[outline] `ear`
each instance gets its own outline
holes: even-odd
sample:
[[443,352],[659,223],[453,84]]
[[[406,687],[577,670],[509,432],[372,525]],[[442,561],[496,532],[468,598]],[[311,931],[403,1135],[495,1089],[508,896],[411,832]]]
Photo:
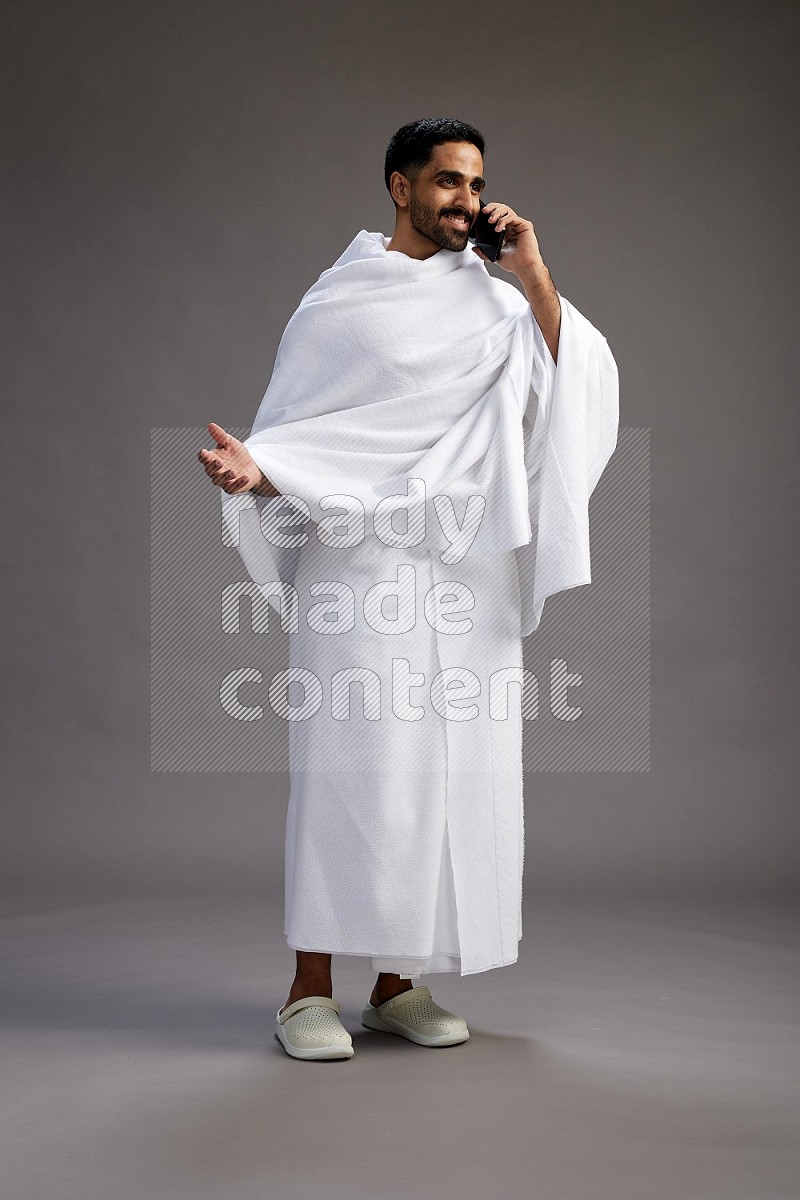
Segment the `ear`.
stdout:
[[394,171],[390,178],[390,193],[398,208],[404,209],[408,207],[410,196],[410,182],[407,177],[398,171]]

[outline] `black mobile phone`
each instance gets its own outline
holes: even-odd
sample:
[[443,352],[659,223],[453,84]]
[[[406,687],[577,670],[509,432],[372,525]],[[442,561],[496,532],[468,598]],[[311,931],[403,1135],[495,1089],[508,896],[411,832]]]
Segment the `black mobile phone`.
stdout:
[[505,238],[505,230],[498,232],[488,219],[489,214],[484,213],[481,208],[475,218],[468,235],[469,240],[475,244],[486,256],[492,262],[497,260]]

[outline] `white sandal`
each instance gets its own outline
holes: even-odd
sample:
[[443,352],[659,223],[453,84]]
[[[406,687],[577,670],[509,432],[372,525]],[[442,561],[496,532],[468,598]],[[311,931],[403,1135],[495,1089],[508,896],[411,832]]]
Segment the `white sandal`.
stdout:
[[341,1005],[337,1000],[323,996],[311,996],[297,1000],[276,1013],[276,1036],[290,1056],[303,1060],[342,1059],[352,1058],[354,1052],[351,1036],[339,1019]]
[[398,1034],[419,1045],[434,1047],[457,1044],[469,1040],[470,1034],[465,1020],[449,1012],[434,1001],[427,986],[419,985],[403,992],[376,1008],[369,1002],[362,1011],[362,1023],[365,1027],[378,1031]]

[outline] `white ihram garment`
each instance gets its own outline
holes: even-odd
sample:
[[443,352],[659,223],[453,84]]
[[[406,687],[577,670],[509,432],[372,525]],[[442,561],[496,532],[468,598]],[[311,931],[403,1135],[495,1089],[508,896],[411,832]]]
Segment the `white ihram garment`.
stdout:
[[[557,367],[523,294],[491,274],[470,248],[418,260],[386,249],[389,238],[362,230],[335,264],[309,289],[286,327],[270,382],[245,446],[281,494],[278,499],[222,495],[224,519],[249,573],[279,611],[273,580],[296,589],[298,608],[290,638],[289,735],[291,788],[286,831],[286,935],[290,948],[368,956],[373,968],[412,978],[435,971],[478,972],[516,962],[520,936],[524,834],[521,740],[521,638],[537,628],[546,596],[590,581],[588,500],[617,442],[618,372],[605,338],[563,297]],[[486,502],[478,527],[464,520],[470,496]],[[464,543],[447,553],[455,535],[447,517],[465,525]],[[366,593],[381,582],[398,600]]]

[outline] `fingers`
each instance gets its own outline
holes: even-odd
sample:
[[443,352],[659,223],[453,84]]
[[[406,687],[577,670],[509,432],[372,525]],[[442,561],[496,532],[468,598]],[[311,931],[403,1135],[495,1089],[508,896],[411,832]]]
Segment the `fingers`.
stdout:
[[249,477],[243,474],[235,477],[229,481],[220,485],[227,493],[232,494],[248,489],[249,485]]
[[238,475],[234,472],[228,470],[217,477],[212,477],[213,482],[228,494],[234,494],[250,488],[250,478],[245,474]]
[[211,476],[212,472],[224,467],[222,460],[213,452],[204,448],[199,451],[197,456],[199,461],[204,465],[207,473]]
[[513,215],[508,206],[498,202],[490,202],[483,206],[483,211],[491,210],[488,219],[491,221],[497,220],[501,215]]
[[238,473],[231,468],[225,466],[222,460],[213,452],[202,448],[198,453],[198,459],[203,465],[207,474],[214,484],[222,488],[227,492],[232,493],[240,490],[249,484],[249,476],[245,473]]
[[505,205],[500,202],[489,202],[482,207],[485,212],[489,210],[488,220],[495,225],[496,230],[499,232],[515,222],[520,220],[515,212]]
[[207,426],[208,430],[214,438],[218,446],[222,448],[228,448],[233,440],[229,434],[219,424],[210,421]]
[[217,455],[210,451],[202,448],[198,453],[197,458],[203,465],[209,478],[216,483],[218,478],[228,470],[222,461]]

